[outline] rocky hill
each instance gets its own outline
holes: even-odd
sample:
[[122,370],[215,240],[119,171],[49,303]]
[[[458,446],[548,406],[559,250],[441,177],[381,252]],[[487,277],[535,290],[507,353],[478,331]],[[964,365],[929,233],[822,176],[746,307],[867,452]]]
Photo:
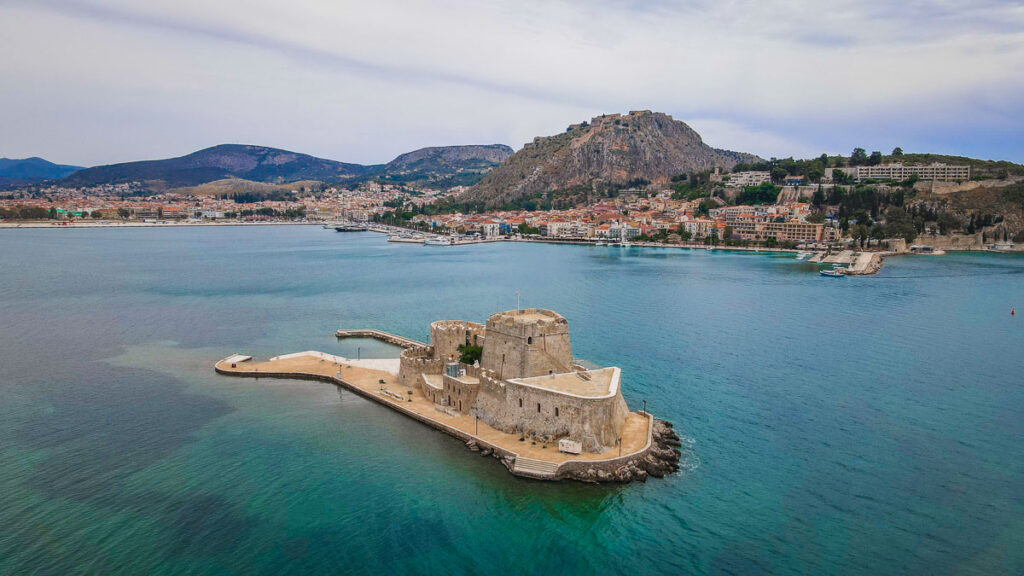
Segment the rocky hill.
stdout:
[[59,165],[38,157],[32,157],[24,159],[16,159],[0,158],[0,183],[19,184],[28,184],[41,181],[63,178],[82,168],[78,166]]
[[457,185],[471,185],[476,183],[486,174],[513,154],[513,150],[509,146],[498,144],[492,145],[475,145],[430,147],[403,154],[386,164],[380,171],[379,179],[386,181],[427,184],[445,188]]
[[614,114],[595,117],[592,121],[570,126],[565,133],[549,137],[538,137],[485,176],[479,183],[462,196],[461,200],[486,207],[496,207],[511,204],[546,192],[574,190],[589,194],[588,190],[619,187],[640,183],[665,183],[674,175],[686,172],[707,170],[716,167],[730,168],[738,162],[758,161],[757,156],[712,148],[690,127],[666,114],[647,111],[635,111],[625,115]]
[[182,157],[160,160],[133,162],[87,168],[72,174],[62,182],[70,186],[83,186],[134,181],[143,182],[159,181],[170,187],[191,186],[228,178],[238,178],[259,182],[289,182],[303,180],[337,181],[362,176],[377,168],[339,162],[283,150],[258,146],[228,144],[211,147]]

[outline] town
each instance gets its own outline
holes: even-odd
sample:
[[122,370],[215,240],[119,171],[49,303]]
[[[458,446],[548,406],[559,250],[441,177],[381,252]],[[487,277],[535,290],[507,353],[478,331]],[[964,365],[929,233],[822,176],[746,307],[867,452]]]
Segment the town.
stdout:
[[[869,157],[857,148],[848,160],[826,156],[796,165],[774,160],[755,166],[738,165],[732,173],[717,168],[699,173],[682,174],[661,185],[643,181],[615,187],[575,205],[561,206],[556,191],[503,209],[483,209],[458,203],[463,186],[443,190],[367,180],[349,188],[317,182],[263,186],[255,192],[197,193],[194,189],[170,190],[153,194],[139,182],[77,188],[54,186],[29,187],[0,195],[0,226],[93,226],[195,224],[343,223],[390,233],[391,241],[453,244],[510,238],[620,245],[635,243],[681,244],[723,247],[822,250],[848,245],[862,250],[927,251],[953,233],[978,236],[974,247],[1010,250],[1016,238],[1006,231],[999,216],[977,215],[968,222],[910,203],[914,195],[963,189],[978,184],[969,165],[882,162],[879,152]],[[920,235],[928,238],[928,244],[912,244]],[[983,177],[996,182],[1012,181],[1004,178]]]

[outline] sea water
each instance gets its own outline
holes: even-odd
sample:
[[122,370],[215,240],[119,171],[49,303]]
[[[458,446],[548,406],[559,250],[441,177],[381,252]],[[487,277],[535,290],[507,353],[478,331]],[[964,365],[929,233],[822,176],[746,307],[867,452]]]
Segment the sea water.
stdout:
[[[685,574],[1011,574],[1024,572],[1024,317],[1009,315],[1012,307],[1024,308],[1024,257],[979,254],[892,258],[877,277],[821,278],[816,267],[785,254],[507,243],[444,247],[389,243],[377,233],[341,234],[313,226],[34,230],[0,230],[0,574],[335,574],[342,573]],[[516,290],[524,307],[554,308],[570,321],[574,357],[599,365],[622,367],[625,400],[674,423],[684,441],[681,473],[628,486],[538,482],[513,477],[495,460],[471,453],[461,443],[357,396],[319,382],[228,378],[215,375],[212,363],[235,352],[262,357],[311,349],[352,357],[393,357],[397,350],[374,341],[337,341],[337,328],[377,328],[424,340],[433,319],[485,320],[490,313],[516,307]]]

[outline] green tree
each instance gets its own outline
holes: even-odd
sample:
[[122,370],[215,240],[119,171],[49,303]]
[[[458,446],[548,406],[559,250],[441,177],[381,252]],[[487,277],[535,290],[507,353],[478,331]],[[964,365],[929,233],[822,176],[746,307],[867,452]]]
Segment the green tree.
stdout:
[[118,208],[117,212],[118,216],[122,219],[126,219],[128,218],[130,214],[128,210],[124,208]]
[[903,151],[901,147],[897,147],[892,150],[891,156],[896,157],[898,158],[903,156]]
[[460,362],[462,363],[471,365],[480,360],[482,356],[482,346],[474,346],[466,344],[458,346],[457,350],[460,354]]
[[881,151],[873,151],[870,156],[868,160],[868,166],[876,166],[881,164],[883,157]]
[[854,166],[867,165],[868,157],[865,149],[859,147],[854,149],[850,156],[849,163],[850,166]]

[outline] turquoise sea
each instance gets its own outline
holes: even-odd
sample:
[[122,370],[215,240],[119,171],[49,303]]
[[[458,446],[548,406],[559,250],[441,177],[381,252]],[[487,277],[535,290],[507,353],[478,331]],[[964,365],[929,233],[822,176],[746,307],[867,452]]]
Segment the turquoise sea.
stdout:
[[[0,575],[357,574],[1020,574],[1024,572],[1024,265],[1022,257],[975,254],[891,259],[878,277],[826,279],[790,255],[505,243],[442,248],[386,243],[384,237],[296,226],[165,229],[0,230]],[[673,422],[686,440],[681,474],[643,484],[594,486],[513,478],[497,461],[472,454],[457,441],[322,382],[219,378],[211,363],[236,351],[263,356],[312,349],[353,356],[389,356],[396,351],[378,343],[334,340],[339,327],[377,327],[424,340],[435,318],[483,320],[492,312],[515,307],[518,289],[524,305],[556,309],[570,320],[575,357],[622,368],[625,399]]]

